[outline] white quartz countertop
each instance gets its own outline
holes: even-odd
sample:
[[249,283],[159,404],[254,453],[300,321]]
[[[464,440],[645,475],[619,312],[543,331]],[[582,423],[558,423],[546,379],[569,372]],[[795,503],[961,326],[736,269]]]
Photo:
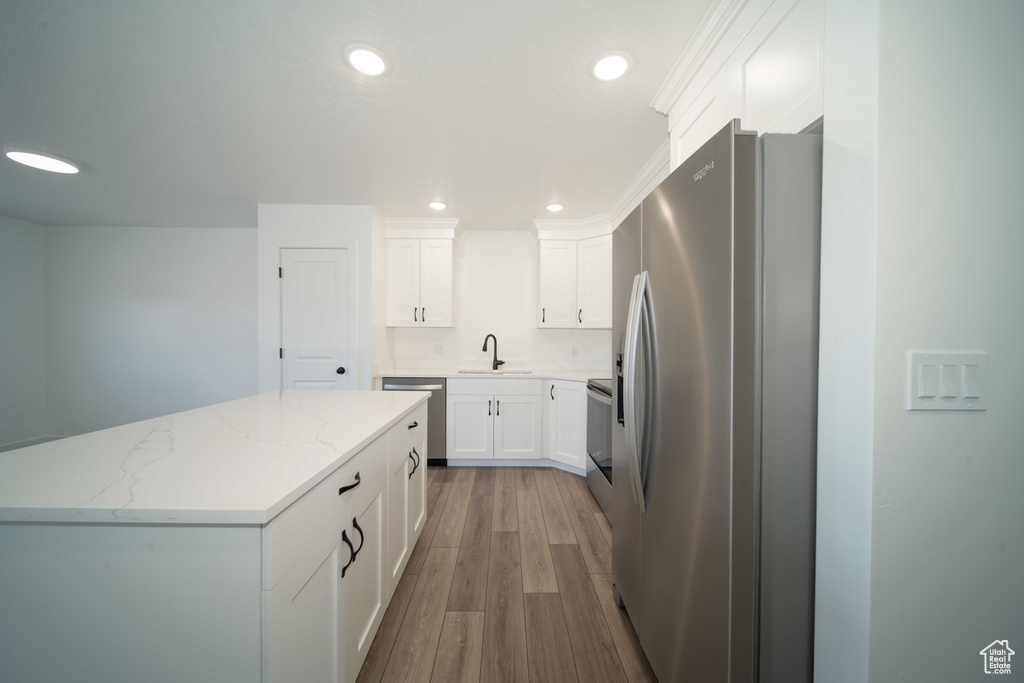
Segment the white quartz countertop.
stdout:
[[[553,368],[542,369],[526,368],[531,371],[528,375],[512,371],[505,374],[494,374],[488,369],[479,369],[479,373],[460,373],[459,369],[417,368],[388,368],[374,373],[379,377],[433,377],[456,378],[503,378],[526,379],[552,379],[584,382],[593,378],[608,378],[612,375],[610,367],[602,370],[598,369],[563,369]],[[508,370],[517,370],[520,368],[511,368]]]
[[42,444],[0,454],[0,522],[208,524],[265,524],[428,398],[428,392],[382,392],[284,391],[273,392]]

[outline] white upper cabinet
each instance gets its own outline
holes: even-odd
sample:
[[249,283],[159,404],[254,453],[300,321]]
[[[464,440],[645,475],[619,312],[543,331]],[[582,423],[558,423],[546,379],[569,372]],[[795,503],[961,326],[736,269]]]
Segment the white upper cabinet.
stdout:
[[577,242],[565,240],[540,240],[540,272],[539,293],[540,317],[539,326],[550,328],[577,328],[576,290],[577,286]]
[[453,269],[452,257],[453,241],[446,239],[421,239],[420,244],[420,284],[419,291],[420,309],[419,324],[425,327],[451,327],[453,322],[452,311]]
[[580,241],[578,245],[577,290],[577,328],[612,328],[612,235],[605,235]]
[[612,239],[610,234],[582,240],[540,240],[539,328],[611,328],[611,303]]
[[452,251],[453,241],[449,239],[425,239],[397,238],[387,240],[387,325],[393,327],[451,327],[453,323],[452,312]]

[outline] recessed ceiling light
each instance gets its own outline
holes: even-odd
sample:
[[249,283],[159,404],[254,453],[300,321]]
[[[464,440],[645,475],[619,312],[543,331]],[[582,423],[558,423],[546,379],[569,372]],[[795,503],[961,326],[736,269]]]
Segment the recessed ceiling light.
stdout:
[[7,157],[14,161],[37,169],[64,174],[75,174],[79,172],[79,168],[74,164],[64,159],[27,150],[5,148],[5,153]]
[[429,203],[429,207],[435,210],[442,210],[446,208],[446,203],[438,201],[434,201]]
[[355,69],[364,74],[374,76],[383,74],[388,68],[388,64],[384,56],[373,48],[363,45],[351,45],[346,50],[347,56],[350,63]]
[[556,212],[560,211],[564,208],[562,204],[554,203],[549,205],[545,208],[552,212]]
[[605,52],[597,58],[592,66],[592,73],[598,80],[605,81],[616,80],[625,74],[631,66],[632,60],[629,54],[621,51]]

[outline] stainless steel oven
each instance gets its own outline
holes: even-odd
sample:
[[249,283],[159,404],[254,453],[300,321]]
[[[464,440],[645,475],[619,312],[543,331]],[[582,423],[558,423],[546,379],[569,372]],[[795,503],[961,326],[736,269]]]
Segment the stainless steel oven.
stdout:
[[587,476],[588,486],[601,507],[607,513],[611,504],[612,484],[612,462],[611,445],[613,412],[612,403],[612,380],[592,379],[587,382],[587,429],[586,446],[588,455],[587,462]]

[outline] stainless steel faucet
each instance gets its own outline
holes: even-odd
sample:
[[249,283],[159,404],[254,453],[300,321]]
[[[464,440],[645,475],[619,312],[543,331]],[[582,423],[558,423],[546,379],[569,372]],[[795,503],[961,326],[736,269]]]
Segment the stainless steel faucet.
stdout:
[[497,359],[497,341],[494,334],[488,334],[485,339],[482,349],[485,353],[488,349],[488,340],[492,339],[494,340],[493,349],[493,357],[492,370],[496,371],[500,365],[504,364],[506,362]]

